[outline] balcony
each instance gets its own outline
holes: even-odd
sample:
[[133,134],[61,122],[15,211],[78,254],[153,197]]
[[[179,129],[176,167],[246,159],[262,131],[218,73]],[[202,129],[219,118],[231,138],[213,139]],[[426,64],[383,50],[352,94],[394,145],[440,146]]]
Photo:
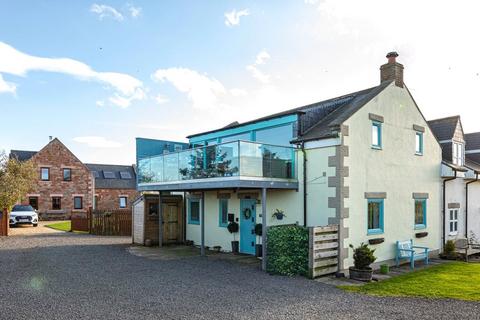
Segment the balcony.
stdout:
[[261,188],[298,189],[298,182],[296,178],[295,157],[295,149],[291,147],[278,146],[244,141],[235,141],[215,145],[199,147],[182,151],[140,159],[138,163],[138,187],[139,191],[156,190],[182,191],[227,188]]

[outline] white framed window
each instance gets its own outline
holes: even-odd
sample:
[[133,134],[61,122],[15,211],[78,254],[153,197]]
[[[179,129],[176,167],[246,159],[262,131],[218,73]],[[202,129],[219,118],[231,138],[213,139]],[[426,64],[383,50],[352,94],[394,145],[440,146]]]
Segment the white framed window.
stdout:
[[127,197],[123,196],[121,197],[119,197],[119,207],[122,208],[126,208],[127,206]]
[[461,166],[463,166],[464,161],[463,144],[461,143],[453,142],[452,149],[453,155],[452,159],[454,164]]
[[372,148],[377,149],[381,149],[382,147],[382,126],[380,122],[373,121],[372,124],[371,131],[372,129],[371,135],[372,133]]
[[423,155],[423,132],[418,132],[418,130],[415,134],[415,154],[418,155]]
[[458,213],[459,209],[457,208],[455,209],[450,209],[449,212],[449,230],[450,234],[457,234],[458,232]]

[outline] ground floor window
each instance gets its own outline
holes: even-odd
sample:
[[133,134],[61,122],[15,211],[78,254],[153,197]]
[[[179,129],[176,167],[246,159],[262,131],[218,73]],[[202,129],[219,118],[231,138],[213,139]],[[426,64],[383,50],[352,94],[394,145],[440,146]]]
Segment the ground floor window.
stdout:
[[83,198],[78,196],[76,197],[74,197],[74,209],[83,209]]
[[52,210],[61,210],[61,197],[52,197]]
[[418,229],[426,228],[426,203],[427,203],[426,199],[416,199],[415,202],[415,216],[414,220],[415,224],[415,228]]
[[200,222],[200,199],[189,199],[188,212],[188,223],[191,224],[199,224]]
[[36,210],[38,210],[38,197],[29,197],[29,205],[33,207]]
[[456,234],[458,231],[458,213],[459,209],[457,208],[458,209],[453,209],[449,210],[449,229],[450,233]]
[[368,199],[368,208],[367,212],[368,216],[368,227],[367,234],[374,234],[383,233],[384,229],[383,225],[384,205],[384,199]]
[[219,226],[224,227],[226,227],[228,224],[228,199],[219,199]]
[[122,208],[126,208],[127,206],[127,197],[119,197],[119,207]]

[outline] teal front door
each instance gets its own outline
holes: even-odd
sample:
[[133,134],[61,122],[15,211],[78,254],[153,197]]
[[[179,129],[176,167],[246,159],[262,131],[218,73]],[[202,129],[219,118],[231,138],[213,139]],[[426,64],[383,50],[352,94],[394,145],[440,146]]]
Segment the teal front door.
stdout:
[[240,204],[240,252],[247,254],[255,254],[255,243],[256,237],[254,232],[255,228],[256,210],[256,199],[241,199]]

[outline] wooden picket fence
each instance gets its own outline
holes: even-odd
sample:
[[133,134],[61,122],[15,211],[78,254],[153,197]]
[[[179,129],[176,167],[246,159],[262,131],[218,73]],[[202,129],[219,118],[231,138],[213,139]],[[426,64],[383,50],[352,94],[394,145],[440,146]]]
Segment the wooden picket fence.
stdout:
[[117,210],[105,211],[92,211],[90,218],[90,233],[96,235],[119,236],[131,236],[132,228],[132,214],[130,209],[115,209]]
[[86,214],[72,216],[71,220],[72,226],[72,230],[81,231],[85,231],[95,235],[116,236],[131,236],[132,228],[132,214],[130,209],[118,209],[103,211],[93,210],[90,208]]
[[334,273],[338,271],[338,248],[339,246],[338,225],[327,225],[329,226],[317,227],[309,227],[309,274],[310,278],[315,278],[324,275]]

